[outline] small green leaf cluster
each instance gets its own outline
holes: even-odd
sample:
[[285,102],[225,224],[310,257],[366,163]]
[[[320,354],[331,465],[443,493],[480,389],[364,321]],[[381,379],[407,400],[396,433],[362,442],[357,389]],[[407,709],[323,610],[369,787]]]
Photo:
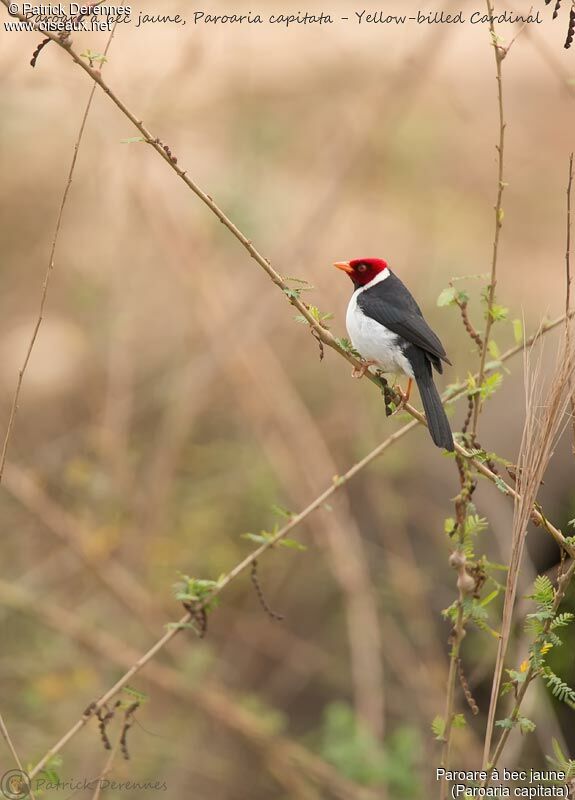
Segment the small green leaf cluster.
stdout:
[[[242,534],[242,538],[249,540],[259,545],[271,542],[277,535],[280,529],[279,525],[276,523],[271,531],[261,530],[258,534],[249,532]],[[307,549],[305,545],[295,540],[284,537],[273,543],[272,546],[278,546],[295,550],[304,551]]]
[[[312,305],[308,305],[307,309],[314,320],[325,327],[327,322],[331,320],[334,316],[332,312],[321,312],[317,306]],[[310,324],[307,318],[299,313],[294,319],[298,322],[304,324]]]
[[522,734],[532,733],[536,727],[535,723],[531,720],[518,714],[516,718],[509,717],[496,721],[495,725],[504,729],[512,729],[516,726],[518,726]]
[[495,371],[485,377],[481,385],[479,385],[474,375],[469,375],[467,381],[467,387],[466,392],[468,396],[472,397],[479,394],[483,401],[488,399],[493,396],[500,387],[503,379],[501,372]]
[[[444,740],[445,728],[446,727],[444,717],[437,715],[431,723],[431,729],[436,740],[442,741]],[[453,715],[452,722],[452,728],[456,729],[465,727],[467,723],[464,714],[458,713]]]
[[85,58],[89,63],[90,67],[92,67],[94,63],[98,63],[102,64],[106,63],[108,59],[104,54],[93,52],[89,49],[87,49],[82,53],[80,55],[81,58]]
[[527,615],[526,624],[526,629],[535,638],[530,648],[530,665],[542,679],[556,698],[575,709],[575,691],[558,676],[554,672],[546,662],[546,657],[550,650],[563,644],[561,637],[557,632],[565,629],[575,621],[575,615],[570,612],[555,613],[555,591],[550,579],[546,576],[538,575],[534,583],[533,591],[529,598],[534,600],[536,607],[535,611]]
[[442,290],[437,300],[437,307],[444,307],[452,305],[464,305],[468,303],[469,299],[469,294],[464,290],[458,290],[454,286],[450,285]]
[[336,344],[345,352],[361,360],[361,356],[357,350],[353,346],[350,340],[345,337],[336,338]]
[[[194,605],[203,603],[218,588],[220,581],[215,581],[207,579],[198,579],[184,574],[180,574],[180,580],[174,586],[174,594],[177,600],[183,603]],[[218,598],[214,597],[204,609],[208,611],[217,606]]]
[[[468,560],[475,558],[475,540],[477,536],[488,528],[488,523],[487,519],[479,515],[475,506],[471,501],[467,506],[467,513],[462,528],[459,532],[460,542],[460,546]],[[449,517],[444,520],[444,530],[450,537],[456,529],[456,521],[453,517]]]
[[299,284],[295,287],[284,287],[282,290],[290,300],[300,300],[302,292],[312,290],[314,287],[309,282],[304,279],[293,277],[285,277],[283,281]]

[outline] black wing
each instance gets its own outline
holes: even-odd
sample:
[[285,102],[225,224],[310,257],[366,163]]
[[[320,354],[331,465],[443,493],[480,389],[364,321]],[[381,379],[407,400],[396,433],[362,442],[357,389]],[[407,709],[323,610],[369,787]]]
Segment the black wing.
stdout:
[[441,361],[451,364],[440,340],[426,322],[417,303],[399,278],[390,272],[389,278],[358,294],[357,304],[366,315],[375,320],[408,342],[424,350],[438,371],[442,372]]

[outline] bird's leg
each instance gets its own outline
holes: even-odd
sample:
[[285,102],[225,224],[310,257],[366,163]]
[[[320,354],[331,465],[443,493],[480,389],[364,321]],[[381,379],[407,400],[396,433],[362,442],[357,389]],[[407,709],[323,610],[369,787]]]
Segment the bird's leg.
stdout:
[[359,367],[354,366],[351,374],[353,378],[359,379],[363,377],[368,370],[370,366],[375,366],[377,362],[370,360],[364,360]]
[[409,400],[413,383],[413,379],[409,377],[405,393],[398,384],[395,384],[393,388],[396,393],[400,398],[400,402],[396,410],[397,411],[401,410]]

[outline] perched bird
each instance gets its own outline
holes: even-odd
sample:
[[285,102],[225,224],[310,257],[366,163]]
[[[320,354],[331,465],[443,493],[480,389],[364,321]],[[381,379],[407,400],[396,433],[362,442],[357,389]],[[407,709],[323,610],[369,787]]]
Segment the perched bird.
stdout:
[[366,362],[362,368],[354,371],[354,377],[361,377],[370,365],[374,365],[381,371],[395,374],[404,373],[409,378],[406,393],[401,393],[406,403],[409,398],[413,379],[417,382],[432,439],[436,445],[449,451],[454,451],[453,436],[443,406],[432,376],[432,367],[441,373],[443,368],[442,361],[451,364],[439,339],[426,322],[418,305],[407,288],[389,268],[384,260],[372,258],[364,258],[333,264],[349,275],[355,287],[347,309],[346,325],[352,344]]

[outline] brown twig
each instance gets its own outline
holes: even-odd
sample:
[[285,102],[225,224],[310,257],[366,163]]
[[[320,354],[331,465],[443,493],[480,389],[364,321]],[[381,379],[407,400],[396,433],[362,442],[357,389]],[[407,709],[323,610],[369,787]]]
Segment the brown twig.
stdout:
[[[503,219],[502,198],[505,185],[504,178],[504,158],[505,128],[503,94],[502,65],[506,52],[498,42],[493,20],[494,6],[492,0],[486,0],[490,21],[489,25],[495,59],[498,100],[499,128],[499,139],[496,147],[498,155],[498,168],[496,201],[494,209],[495,221],[492,255],[490,280],[487,291],[486,323],[480,359],[478,386],[481,387],[484,379],[485,367],[491,329],[493,324],[493,308],[495,301],[495,292],[497,281],[497,270],[500,235]],[[474,400],[475,404],[471,431],[473,437],[477,432],[478,420],[481,407],[481,394],[477,393]]]
[[[571,246],[571,209],[573,174],[573,153],[570,153],[569,168],[567,187],[566,220],[566,251],[565,256],[566,274],[565,325],[567,342],[570,343],[571,329],[569,320],[571,309],[571,289],[572,279],[570,258]],[[573,388],[570,405],[572,420],[572,451],[575,456],[575,388]]]
[[2,714],[0,712],[0,733],[6,742],[19,771],[23,774],[19,777],[21,781],[26,782],[26,787],[22,786],[22,789],[26,788],[26,794],[22,793],[22,797],[27,796],[35,800],[31,785],[25,772],[24,771],[23,766],[10,736]]
[[[54,258],[64,213],[72,182],[80,146],[95,92],[97,81],[94,79],[82,117],[77,137],[74,146],[74,150],[68,173],[67,178],[60,205],[49,255],[48,263],[43,281],[38,314],[21,368],[20,368],[11,406],[8,422],[0,456],[0,483],[3,476],[9,444],[18,408],[18,404],[24,376],[32,354],[43,318],[48,292],[50,280],[54,267]],[[108,39],[104,53],[108,53],[115,31],[115,25]],[[58,42],[62,47],[66,46],[55,36],[51,35],[47,38]],[[95,70],[91,70],[92,77],[101,74]]]

